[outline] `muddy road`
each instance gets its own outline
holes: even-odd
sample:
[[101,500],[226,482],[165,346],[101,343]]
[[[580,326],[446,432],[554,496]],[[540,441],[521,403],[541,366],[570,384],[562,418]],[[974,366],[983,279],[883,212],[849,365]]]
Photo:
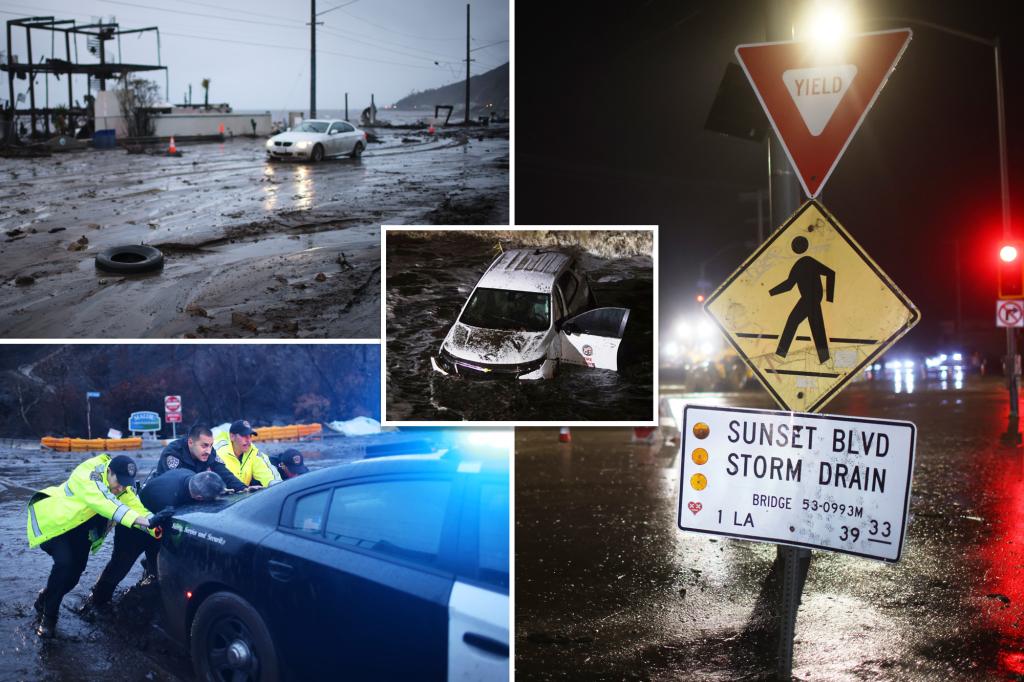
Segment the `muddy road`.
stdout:
[[[9,338],[132,338],[155,337],[222,338],[378,338],[380,320],[380,224],[508,223],[508,126],[429,135],[423,131],[377,129],[382,143],[371,143],[362,160],[328,160],[320,164],[267,162],[263,139],[237,138],[223,143],[179,144],[182,157],[127,153],[123,150],[74,152],[36,159],[4,159],[0,165],[4,196],[0,204],[0,327]],[[162,272],[140,275],[111,274],[95,269],[94,257],[107,247],[143,243],[161,248],[166,260]]]
[[[38,590],[44,586],[53,561],[43,550],[28,548],[25,526],[27,501],[36,490],[63,482],[77,464],[96,453],[55,453],[39,449],[34,443],[0,443],[0,560],[5,568],[0,577],[5,598],[0,605],[0,680],[82,680],[173,681],[194,679],[188,654],[164,634],[163,613],[158,588],[135,586],[143,572],[137,562],[114,595],[114,611],[99,616],[94,623],[86,622],[70,609],[83,601],[109,559],[114,542],[109,535],[98,553],[90,556],[86,570],[76,588],[65,597],[58,625],[57,639],[42,641],[34,633],[35,614],[32,604]],[[300,449],[311,471],[364,457],[367,446],[412,441],[408,434],[386,433],[380,435],[348,438],[337,436],[301,443],[269,443],[262,447],[271,454],[293,447]],[[154,468],[161,448],[156,447],[129,454],[137,458],[140,481]]]
[[[619,372],[561,364],[554,379],[533,381],[476,381],[442,375],[432,370],[430,358],[437,351],[477,281],[494,259],[496,240],[453,231],[427,240],[389,231],[387,245],[386,320],[387,416],[388,420],[503,421],[649,420],[653,418],[652,329],[653,282],[650,256],[615,256],[576,250],[599,305],[631,308],[631,313],[619,357]],[[516,248],[518,244],[502,238],[503,248]]]
[[[676,528],[679,470],[678,449],[632,443],[625,429],[573,429],[573,443],[562,444],[552,429],[519,429],[516,436],[516,672],[517,680],[593,679],[648,680],[774,680],[778,565],[773,545],[683,533]],[[999,436],[1006,427],[1006,389],[1000,378],[968,376],[961,386],[928,378],[910,388],[882,381],[854,384],[828,406],[827,412],[910,420],[918,425],[918,438],[909,522],[902,560],[896,565],[814,550],[796,625],[794,680],[1024,680],[1024,517],[1021,513],[1024,478],[1021,449],[1001,445]],[[675,413],[686,403],[772,408],[760,389],[730,394],[683,394],[670,397]]]

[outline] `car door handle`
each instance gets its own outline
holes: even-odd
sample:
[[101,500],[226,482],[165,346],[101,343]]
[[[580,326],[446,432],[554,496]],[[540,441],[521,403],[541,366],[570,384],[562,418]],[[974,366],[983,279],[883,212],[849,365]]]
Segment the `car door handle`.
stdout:
[[508,658],[509,654],[509,645],[499,641],[476,633],[466,632],[463,637],[463,641],[470,646],[480,649],[490,654],[503,657]]
[[287,582],[291,580],[293,576],[294,570],[292,566],[283,562],[273,560],[269,560],[267,565],[270,576],[276,580],[283,582]]

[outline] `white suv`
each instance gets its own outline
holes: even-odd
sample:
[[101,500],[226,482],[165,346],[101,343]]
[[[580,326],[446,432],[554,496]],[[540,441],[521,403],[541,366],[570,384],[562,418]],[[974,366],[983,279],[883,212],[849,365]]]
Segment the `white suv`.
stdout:
[[617,354],[630,312],[624,308],[597,308],[586,277],[580,272],[575,258],[559,251],[519,249],[507,251],[498,256],[478,282],[441,346],[439,354],[431,359],[433,369],[444,374],[483,378],[505,378],[532,379],[551,378],[561,362],[617,371]]

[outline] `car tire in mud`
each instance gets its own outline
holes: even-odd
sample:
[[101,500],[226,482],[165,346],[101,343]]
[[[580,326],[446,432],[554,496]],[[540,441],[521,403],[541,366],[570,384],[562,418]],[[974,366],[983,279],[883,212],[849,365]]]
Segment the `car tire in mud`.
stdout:
[[143,245],[126,245],[108,248],[96,256],[95,262],[97,268],[110,272],[130,274],[148,272],[162,268],[164,264],[164,258],[162,252],[155,247]]
[[190,653],[197,676],[200,680],[222,682],[242,679],[263,682],[277,681],[279,677],[278,660],[272,638],[259,613],[242,597],[230,592],[218,592],[205,599],[199,607],[192,624],[190,636]]
[[322,145],[318,144],[314,146],[314,147],[311,153],[310,159],[312,163],[317,163],[323,160],[324,156],[324,149]]
[[362,142],[357,142],[350,155],[351,158],[356,159],[360,159],[364,149]]

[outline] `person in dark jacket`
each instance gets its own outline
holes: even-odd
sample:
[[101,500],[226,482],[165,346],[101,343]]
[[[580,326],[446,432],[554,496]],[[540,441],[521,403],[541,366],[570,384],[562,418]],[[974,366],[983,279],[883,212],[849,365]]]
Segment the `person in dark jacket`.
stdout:
[[161,454],[155,471],[150,478],[156,477],[175,469],[186,469],[196,473],[203,471],[212,471],[220,476],[226,487],[236,491],[244,490],[247,486],[229,471],[223,462],[213,455],[213,434],[210,428],[204,425],[197,424],[190,429],[187,436],[173,441],[167,445]]
[[[169,510],[197,501],[201,502],[214,500],[225,491],[224,482],[216,472],[206,471],[196,473],[186,468],[176,468],[150,480],[139,494],[139,498],[148,509],[160,509],[162,515],[169,516]],[[159,540],[146,533],[126,528],[126,532],[115,531],[114,548],[110,559],[93,588],[90,596],[83,605],[82,610],[86,615],[95,608],[106,605],[110,600],[116,587],[127,574],[140,554],[145,552],[148,570],[152,572],[156,566],[156,556],[159,549]]]
[[269,456],[271,464],[277,468],[283,481],[309,472],[309,470],[304,463],[304,458],[300,451],[293,449],[289,449],[279,454]]

